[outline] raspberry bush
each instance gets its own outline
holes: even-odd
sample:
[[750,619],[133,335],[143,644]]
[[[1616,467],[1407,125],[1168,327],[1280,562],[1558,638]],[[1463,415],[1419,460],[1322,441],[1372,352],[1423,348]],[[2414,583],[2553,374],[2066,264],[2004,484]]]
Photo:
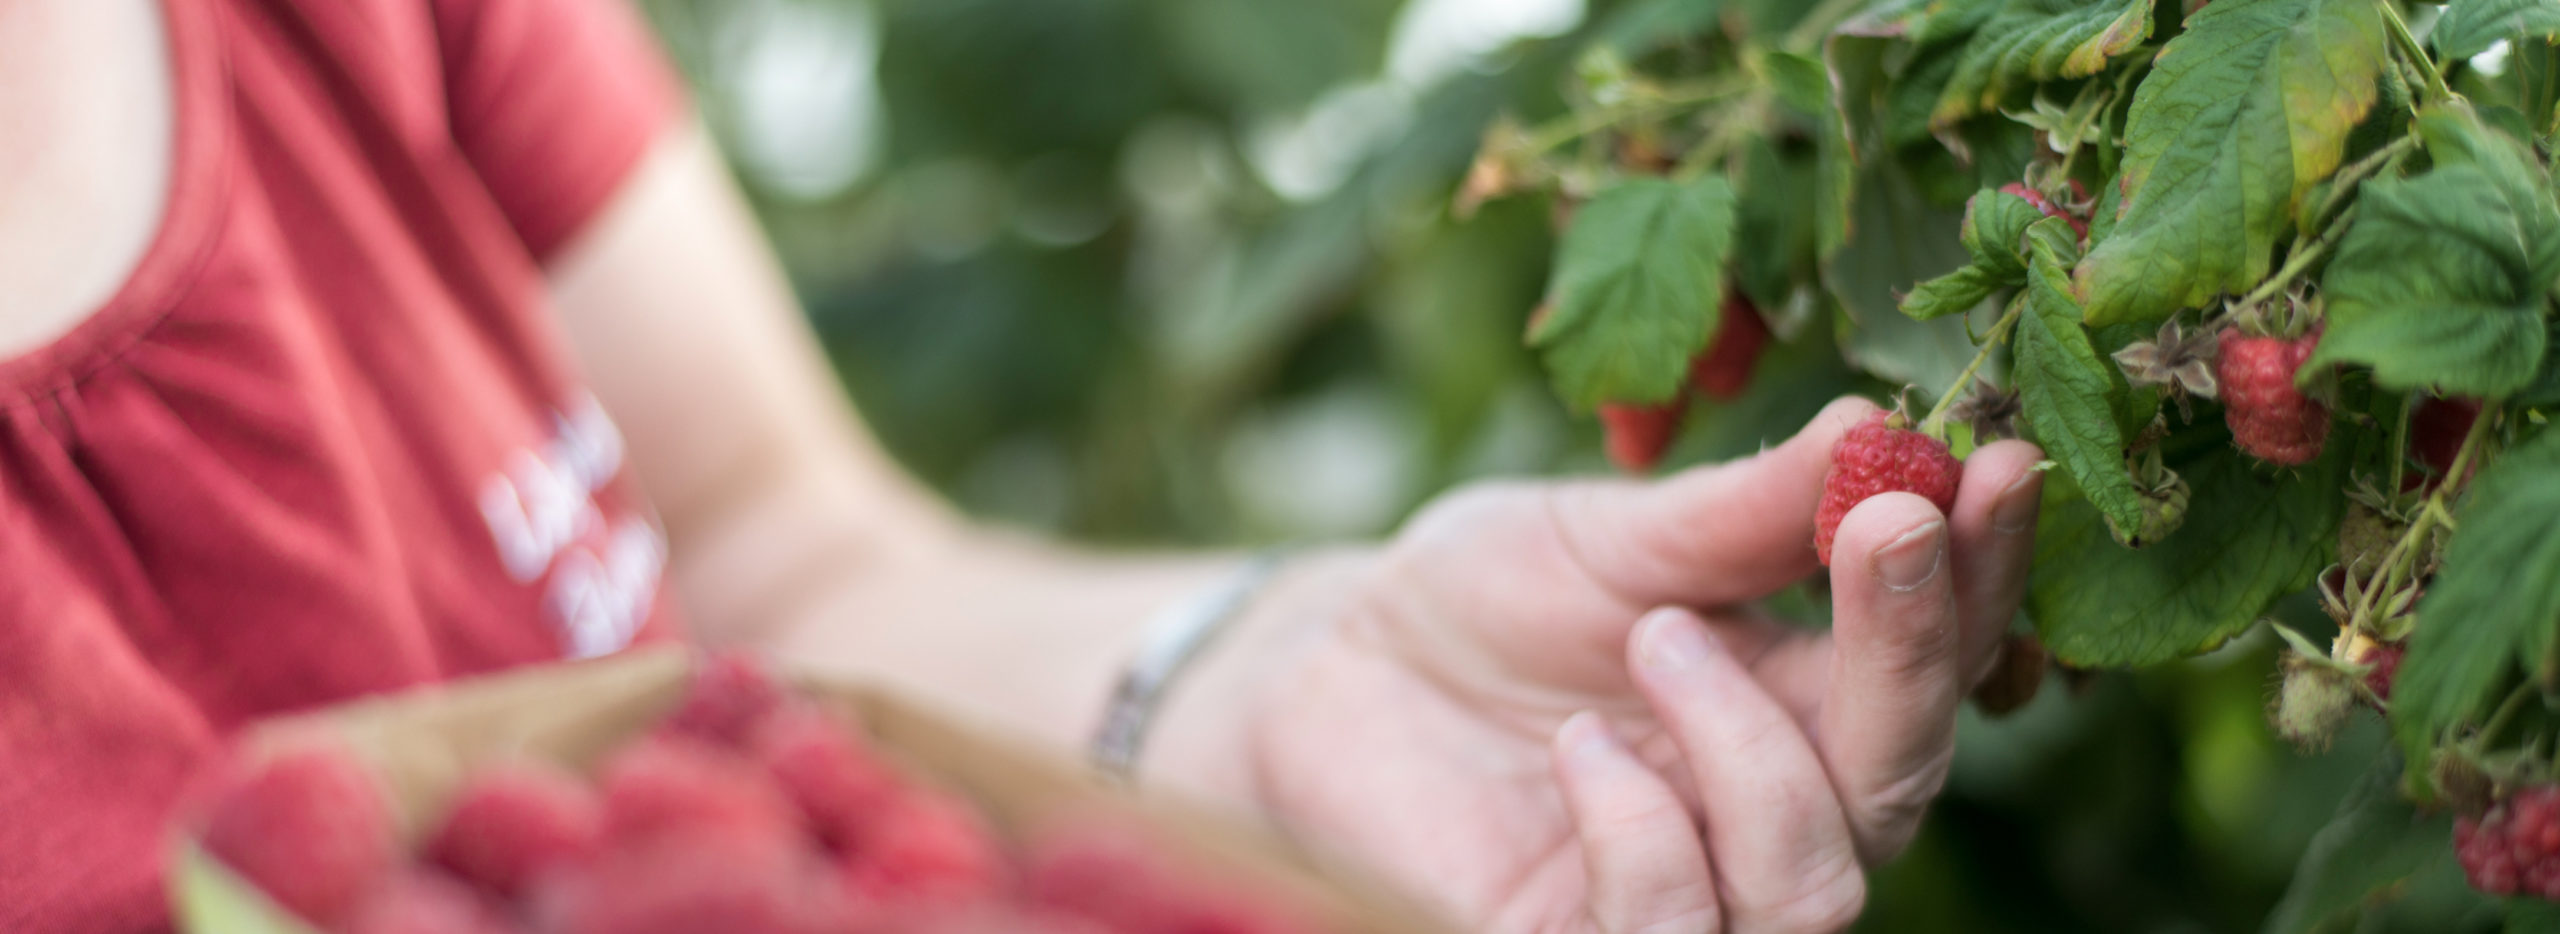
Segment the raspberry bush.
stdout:
[[[1762,347],[1828,350],[1925,411],[1906,428],[1859,427],[1822,501],[1821,544],[1855,501],[1890,488],[1952,497],[1954,460],[1996,436],[2041,444],[2051,467],[2025,615],[2043,652],[2069,671],[2152,666],[2208,651],[2264,626],[2290,647],[2269,679],[2270,716],[2285,737],[2318,749],[2355,716],[2385,717],[2393,746],[2312,847],[2271,930],[2313,930],[2387,903],[2422,863],[2452,859],[2519,919],[2560,917],[2560,793],[2553,792],[2560,709],[2560,435],[2543,427],[2560,398],[2560,362],[2549,352],[2560,285],[2560,214],[2548,153],[2560,130],[2560,8],[2543,2],[2346,0],[1831,0],[1808,8],[1644,2],[1589,38],[1561,115],[1493,124],[1455,200],[1460,216],[1505,198],[1546,199],[1558,238],[1545,303],[1526,330],[1563,402],[1606,420],[1611,456],[1628,471],[1652,470],[1683,428],[1717,418],[1745,388]],[[2318,607],[2334,634],[2273,620],[2283,602]]]

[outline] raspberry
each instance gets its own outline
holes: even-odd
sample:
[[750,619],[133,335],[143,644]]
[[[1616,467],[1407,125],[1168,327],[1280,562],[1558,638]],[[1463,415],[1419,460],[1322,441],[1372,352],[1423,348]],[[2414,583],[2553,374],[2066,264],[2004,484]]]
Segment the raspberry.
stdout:
[[2462,444],[2480,413],[2483,403],[2477,398],[2446,398],[2430,396],[2420,402],[2410,416],[2409,452],[2426,471],[2405,471],[2401,485],[2402,492],[2411,492],[2428,486],[2450,472]]
[[2219,351],[2215,369],[2227,421],[2238,447],[2268,463],[2296,467],[2314,460],[2320,453],[2331,426],[2327,407],[2301,393],[2295,386],[2295,375],[2317,344],[2317,332],[2294,339],[2243,335],[2236,329],[2226,329],[2218,335]]
[[308,749],[284,753],[232,777],[211,803],[202,834],[205,849],[283,908],[322,925],[337,920],[392,868],[395,858],[393,819],[379,789],[361,764],[334,750]]
[[849,847],[865,825],[900,796],[902,784],[897,774],[860,744],[851,726],[810,704],[789,704],[777,710],[755,728],[752,753],[795,804],[821,839],[841,850]]
[[2401,536],[2404,529],[2375,510],[2361,503],[2350,502],[2340,526],[2339,537],[2339,564],[2361,580],[2380,569],[2382,561]]
[[2500,895],[2527,895],[2560,902],[2560,786],[2540,785],[2524,789],[2478,818],[2459,818],[2455,830],[2455,852],[2472,886],[2484,892]]
[[667,730],[733,746],[743,746],[754,723],[782,704],[783,692],[758,661],[744,654],[719,654],[701,659],[683,704],[667,718]]
[[2375,697],[2384,703],[2388,703],[2397,670],[2406,652],[2405,644],[2397,643],[2379,643],[2361,657],[2356,663],[2371,666],[2363,678],[2365,685]]
[[1753,303],[1739,292],[1729,292],[1723,302],[1717,329],[1704,352],[1692,361],[1690,383],[1701,393],[1712,399],[1729,400],[1740,396],[1749,384],[1755,365],[1771,335]]
[[2354,678],[2323,659],[2314,659],[2288,650],[2281,661],[2282,679],[2270,715],[2279,734],[2301,749],[2324,750],[2351,714],[2355,703]]
[[1028,874],[1029,901],[1041,907],[1090,919],[1111,930],[1131,934],[1307,934],[1319,929],[1271,903],[1185,875],[1140,840],[1124,833],[1085,827],[1044,840],[1030,858]]
[[880,901],[961,902],[992,895],[1005,888],[1009,873],[995,840],[967,802],[936,792],[917,788],[888,808],[878,811],[842,864],[843,877],[852,893]]
[[604,813],[602,801],[582,780],[556,769],[529,763],[512,763],[481,769],[459,792],[442,825],[426,846],[427,859],[493,894],[510,898],[526,890],[539,874],[582,862],[594,853],[603,837]]
[[554,934],[840,934],[855,927],[856,913],[813,849],[797,836],[773,830],[699,827],[678,828],[632,845],[611,848],[589,865],[543,880],[532,903],[538,929]]
[[[2064,218],[2079,238],[2085,240],[2088,234],[2088,221],[2055,204],[2041,192],[2021,182],[2011,182],[2000,187],[2001,192],[2014,195],[2026,200],[2046,216]],[[2075,193],[2085,192],[2076,180],[2072,180],[2071,185]]]
[[398,873],[370,891],[335,930],[343,934],[511,934],[517,930],[498,911],[461,883],[431,872],[411,870]]
[[1686,409],[1685,399],[1676,399],[1661,405],[1624,404],[1604,404],[1598,407],[1598,415],[1604,425],[1606,450],[1611,461],[1627,473],[1642,473],[1652,470],[1671,443]]
[[797,809],[775,782],[752,762],[719,747],[673,735],[647,737],[614,757],[603,770],[606,837],[619,843],[689,827],[798,832],[800,823]]
[[1816,517],[1815,543],[1820,560],[1827,567],[1831,561],[1833,540],[1841,523],[1852,508],[1868,498],[1888,492],[1911,492],[1925,497],[1944,514],[1953,511],[1962,464],[1949,453],[1945,444],[1918,432],[1889,426],[1885,414],[1879,413],[1847,432],[1835,446]]

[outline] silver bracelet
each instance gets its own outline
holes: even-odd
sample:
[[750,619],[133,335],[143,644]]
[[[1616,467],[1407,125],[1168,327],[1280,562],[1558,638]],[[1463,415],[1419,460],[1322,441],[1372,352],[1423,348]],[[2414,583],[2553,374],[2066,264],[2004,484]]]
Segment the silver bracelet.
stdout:
[[1241,612],[1284,563],[1285,552],[1276,549],[1257,554],[1217,586],[1167,608],[1147,624],[1141,644],[1119,676],[1089,747],[1089,756],[1101,771],[1125,780],[1133,779],[1147,732],[1168,689]]

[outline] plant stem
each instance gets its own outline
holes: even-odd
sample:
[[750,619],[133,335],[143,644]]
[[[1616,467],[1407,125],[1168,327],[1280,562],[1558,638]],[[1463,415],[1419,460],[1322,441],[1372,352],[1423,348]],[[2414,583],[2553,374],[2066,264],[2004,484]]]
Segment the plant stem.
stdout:
[[2357,207],[2351,205],[2317,238],[2290,253],[2284,265],[2276,272],[2231,307],[2237,308],[2252,307],[2269,299],[2280,292],[2311,265],[2327,253]]
[[2329,192],[2313,215],[2313,228],[2325,231],[2329,218],[2352,190],[2358,188],[2365,179],[2397,163],[2418,145],[2419,140],[2413,133],[2399,138],[2334,174]]
[[2025,302],[2021,299],[2011,302],[2009,307],[1986,334],[1982,345],[1975,356],[1947,390],[1941,394],[1917,428],[1921,433],[1942,439],[1943,422],[1955,399],[1962,395],[1993,351],[2001,342],[2006,333],[2022,314]]
[[1792,52],[1807,54],[1835,28],[1865,5],[1866,0],[1825,0],[1810,11],[1784,36],[1780,47]]
[[2497,413],[2485,409],[2474,421],[2448,470],[2402,536],[2385,554],[2374,586],[2364,592],[2350,618],[2351,626],[2367,623],[2382,594],[2398,588],[2405,574],[2413,571],[2426,536],[2441,519],[2451,519],[2451,513],[2444,505],[2449,493],[2462,482],[2466,468],[2484,444],[2488,428]]
[[1725,158],[1754,131],[1759,129],[1767,117],[1772,98],[1766,91],[1753,94],[1724,113],[1722,119],[1708,137],[1685,153],[1670,175],[1676,182],[1692,180]]
[[1664,86],[1658,94],[1638,101],[1561,116],[1534,129],[1525,136],[1523,150],[1527,155],[1539,155],[1588,135],[1612,129],[1626,122],[1748,91],[1755,85],[1750,80],[1721,76],[1717,79]]
[[2376,0],[2391,39],[2413,66],[2424,74],[2431,102],[2451,99],[2455,95],[2448,87],[2435,63],[2414,38],[2392,0]]
[[2529,678],[2512,689],[2494,711],[2477,736],[2479,743],[2484,747],[2493,742],[2495,737],[2522,709],[2523,701],[2530,696],[2534,689],[2534,682]]

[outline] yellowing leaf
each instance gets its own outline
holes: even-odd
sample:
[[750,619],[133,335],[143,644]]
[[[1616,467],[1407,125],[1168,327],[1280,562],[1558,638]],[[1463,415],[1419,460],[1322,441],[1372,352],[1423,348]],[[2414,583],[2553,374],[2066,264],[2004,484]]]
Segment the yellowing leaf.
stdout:
[[2154,321],[2182,308],[2201,306],[2218,295],[2244,291],[2266,277],[2277,237],[2289,233],[2305,192],[2337,169],[2348,132],[2376,101],[2376,76],[2385,57],[2383,32],[2374,0],[2216,0],[2189,19],[2185,32],[2167,44],[2133,99],[2127,125],[2121,218],[2077,270],[2076,284],[2093,324]]

